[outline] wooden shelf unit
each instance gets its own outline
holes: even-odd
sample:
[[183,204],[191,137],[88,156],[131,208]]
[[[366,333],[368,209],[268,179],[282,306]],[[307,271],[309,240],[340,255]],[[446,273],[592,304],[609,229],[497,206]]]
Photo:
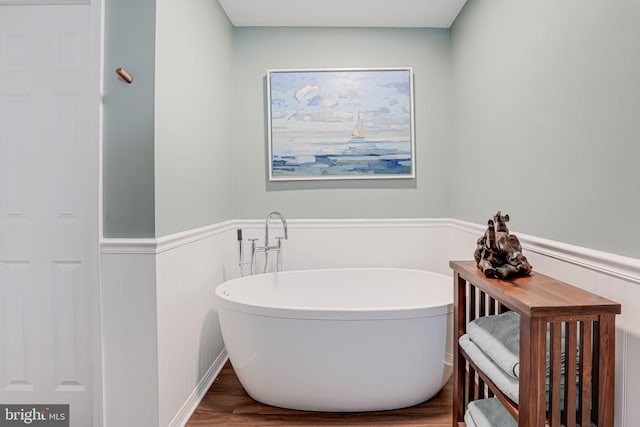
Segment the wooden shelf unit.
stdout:
[[[470,401],[494,396],[499,399],[521,427],[574,427],[581,426],[614,427],[615,315],[621,312],[620,304],[534,271],[530,276],[504,280],[486,278],[473,261],[449,261],[454,273],[454,308],[456,336],[454,343],[454,368],[453,427],[463,426],[464,413]],[[469,358],[458,344],[458,338],[466,333],[467,323],[479,317],[501,313],[510,310],[520,314],[520,359],[519,404],[509,400]],[[564,328],[567,378],[577,377],[576,383],[568,381],[564,393],[565,409],[560,408],[561,378],[561,337]],[[550,353],[549,396],[549,408],[546,407],[546,352]],[[550,331],[550,349],[546,348],[548,327]]]

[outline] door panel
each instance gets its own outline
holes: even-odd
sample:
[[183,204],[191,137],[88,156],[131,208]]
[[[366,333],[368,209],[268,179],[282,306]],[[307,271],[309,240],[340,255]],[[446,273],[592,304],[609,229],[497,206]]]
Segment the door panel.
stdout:
[[92,135],[90,71],[91,10],[89,5],[60,5],[0,6],[0,403],[70,403],[72,426],[92,426],[92,374],[94,317],[90,308],[97,288],[98,218],[98,143]]

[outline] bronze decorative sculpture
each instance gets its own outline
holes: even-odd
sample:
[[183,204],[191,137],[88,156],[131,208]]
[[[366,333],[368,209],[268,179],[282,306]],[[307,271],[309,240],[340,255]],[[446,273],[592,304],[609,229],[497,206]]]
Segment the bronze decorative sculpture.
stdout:
[[477,245],[474,256],[478,268],[483,271],[486,277],[491,277],[505,279],[510,276],[516,275],[520,275],[524,276],[529,275],[532,269],[526,258],[522,253],[522,248],[518,238],[514,235],[510,234],[506,225],[509,220],[509,215],[502,215],[499,210],[493,218],[488,220],[488,226],[483,236],[477,240]]

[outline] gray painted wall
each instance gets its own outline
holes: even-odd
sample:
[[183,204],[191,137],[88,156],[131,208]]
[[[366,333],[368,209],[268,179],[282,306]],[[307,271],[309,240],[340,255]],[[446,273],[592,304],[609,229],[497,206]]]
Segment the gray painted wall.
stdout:
[[[634,185],[639,182],[640,86],[636,83],[640,71],[639,28],[640,2],[633,0],[586,0],[522,2],[469,0],[451,31],[422,29],[232,28],[216,2],[196,1],[177,6],[166,0],[155,1],[106,1],[104,132],[104,234],[108,237],[156,237],[232,218],[259,218],[275,208],[294,218],[423,217],[449,216],[482,223],[498,209],[511,213],[513,230],[639,258],[640,198]],[[271,183],[267,182],[266,70],[284,68],[379,67],[408,66],[414,68],[417,180]],[[134,85],[123,84],[112,71],[122,65],[134,76]]]
[[[218,222],[232,218],[231,107],[232,26],[216,1],[204,0],[177,2],[166,0],[143,0],[137,1],[111,0],[105,3],[105,79],[103,165],[104,199],[104,237],[157,237]],[[121,81],[113,71],[122,66],[133,76],[134,82],[129,85]]]
[[[450,45],[449,30],[403,29],[275,28],[235,28],[234,33],[234,83],[233,124],[235,218],[263,218],[270,210],[279,210],[289,217],[298,218],[432,217],[445,216],[447,212],[449,172],[448,165],[452,126]],[[413,67],[414,75],[417,178],[413,180],[343,181],[268,183],[266,112],[266,73],[267,69],[401,67]]]
[[178,2],[171,0],[157,0],[156,66],[155,165],[155,206],[156,236],[162,236],[219,222],[233,218],[232,182],[231,101],[232,59],[232,26],[216,0],[191,0],[187,2]]
[[640,3],[636,0],[588,0],[515,2],[511,0],[469,0],[452,28],[452,41],[455,112],[451,217],[482,223],[499,208],[511,214],[513,230],[633,257],[640,257],[640,199],[638,195],[640,147],[638,137],[640,133],[640,24]]
[[[153,237],[155,233],[154,206],[154,148],[155,22],[155,0],[110,0],[105,2],[105,22],[103,140],[103,227],[105,237]],[[133,84],[125,84],[114,72],[119,67],[123,67],[134,79]]]

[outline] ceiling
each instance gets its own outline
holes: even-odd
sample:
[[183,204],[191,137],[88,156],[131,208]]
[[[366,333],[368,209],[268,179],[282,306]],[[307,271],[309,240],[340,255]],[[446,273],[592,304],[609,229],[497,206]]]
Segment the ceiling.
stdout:
[[234,26],[269,27],[273,26],[314,27],[372,27],[449,28],[467,0],[218,0],[222,7]]

